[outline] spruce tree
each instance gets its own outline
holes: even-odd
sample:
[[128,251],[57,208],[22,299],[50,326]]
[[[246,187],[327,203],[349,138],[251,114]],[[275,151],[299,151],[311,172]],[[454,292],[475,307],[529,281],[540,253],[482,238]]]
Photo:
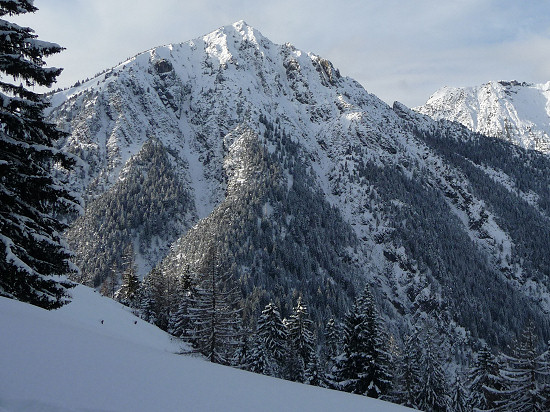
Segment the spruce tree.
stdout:
[[498,406],[495,410],[503,411],[511,410],[521,412],[533,411],[531,412],[546,411],[547,401],[547,380],[550,373],[550,369],[547,357],[547,351],[537,355],[537,338],[535,333],[533,324],[529,323],[524,330],[513,351],[513,354],[509,356],[505,355],[506,365],[501,374],[504,388],[497,394],[501,397],[496,402]]
[[121,281],[122,283],[120,289],[115,294],[115,299],[120,302],[128,306],[132,307],[135,305],[138,291],[140,286],[140,282],[137,273],[135,262],[134,250],[131,244],[124,250],[123,259],[124,270]]
[[468,412],[471,410],[468,405],[468,397],[465,390],[458,372],[455,377],[455,380],[452,392],[451,394],[450,407],[449,409],[454,412]]
[[296,307],[287,322],[288,335],[289,345],[291,353],[290,359],[290,363],[289,379],[300,382],[304,382],[308,364],[316,349],[314,324],[309,315],[307,305],[302,302],[302,298],[299,297]]
[[249,364],[250,371],[261,374],[269,376],[274,376],[273,363],[264,342],[261,338],[257,337],[254,342],[250,359],[250,366]]
[[192,282],[192,275],[187,269],[181,277],[177,279],[176,284],[175,299],[176,303],[175,305],[176,309],[171,313],[169,323],[168,332],[176,337],[184,339],[188,339],[191,337],[190,333],[191,327],[189,310],[195,289]]
[[417,394],[420,390],[420,372],[418,363],[419,353],[418,337],[416,333],[405,338],[404,350],[400,352],[396,362],[396,369],[390,392],[387,398],[391,402],[400,404],[411,408],[418,409],[416,402]]
[[499,365],[487,345],[483,345],[477,354],[475,362],[469,371],[468,376],[467,385],[469,392],[468,404],[472,409],[489,410],[496,407],[497,393],[502,390]]
[[335,368],[338,385],[342,390],[377,398],[389,392],[392,378],[390,371],[390,357],[386,350],[387,336],[383,333],[375,306],[374,299],[368,287],[366,287],[363,293],[356,301],[352,309],[346,316],[344,326],[344,333],[343,352],[339,357]]
[[244,370],[251,370],[253,361],[254,340],[253,341],[251,330],[248,328],[243,328],[241,333],[241,337],[240,342],[235,352],[231,361],[231,365]]
[[340,327],[332,317],[327,323],[325,330],[325,344],[323,347],[322,355],[322,360],[325,366],[323,374],[324,378],[323,386],[331,388],[336,388],[337,386],[334,370],[336,360],[341,351],[341,334]]
[[[53,174],[54,166],[69,168],[72,163],[69,157],[53,147],[54,141],[63,135],[53,125],[45,121],[43,112],[47,105],[43,95],[32,92],[28,88],[36,85],[50,87],[62,69],[46,68],[43,59],[62,50],[59,45],[38,40],[33,30],[0,19],[0,295],[30,303],[49,309],[57,308],[67,301],[66,292],[72,285],[65,277],[78,272],[70,260],[71,254],[66,247],[61,235],[66,226],[55,217],[70,211],[77,206],[75,198]],[[0,17],[35,12],[36,8],[31,0],[0,0]],[[14,79],[10,84],[7,79]]]
[[380,322],[380,318],[374,302],[374,298],[368,284],[360,297],[358,303],[363,315],[366,328],[366,335],[367,339],[366,344],[367,352],[369,356],[369,363],[368,368],[364,377],[368,384],[367,396],[377,398],[389,391],[392,379],[390,360],[390,356],[387,350],[387,346],[389,342],[389,337],[381,326]]
[[272,363],[272,369],[274,376],[283,377],[284,371],[284,366],[288,355],[287,338],[287,330],[274,303],[270,302],[263,310],[257,322],[257,334],[259,339],[263,341],[267,354]]
[[444,370],[444,360],[442,352],[442,344],[441,340],[437,334],[434,324],[428,322],[420,332],[419,341],[418,363],[419,369],[419,390],[416,396],[416,406],[421,410],[437,412],[446,411],[449,403],[448,388],[447,382]]
[[142,318],[150,323],[152,323],[164,330],[168,330],[170,318],[171,299],[173,291],[171,285],[170,279],[158,268],[153,268],[151,272],[144,278],[139,291],[139,301],[138,305]]

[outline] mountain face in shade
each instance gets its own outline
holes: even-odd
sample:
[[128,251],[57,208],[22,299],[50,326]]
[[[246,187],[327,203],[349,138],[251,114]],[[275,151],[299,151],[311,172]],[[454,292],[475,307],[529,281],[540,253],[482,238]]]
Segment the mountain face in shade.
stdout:
[[49,118],[70,134],[61,147],[77,156],[77,168],[69,178],[86,201],[86,213],[73,222],[67,236],[82,270],[78,280],[98,288],[119,275],[124,266],[124,251],[130,249],[142,277],[155,266],[175,279],[187,270],[201,270],[208,247],[214,243],[224,270],[231,273],[245,297],[245,316],[257,313],[270,300],[276,301],[285,317],[300,294],[309,305],[314,319],[320,326],[333,316],[341,319],[357,291],[367,282],[373,286],[378,304],[393,334],[405,334],[414,324],[434,323],[455,355],[480,338],[503,348],[530,318],[535,320],[541,340],[550,337],[548,314],[550,310],[550,192],[550,160],[543,154],[471,131],[458,123],[437,121],[397,103],[391,108],[352,79],[342,75],[329,61],[286,44],[277,46],[241,20],[192,41],[150,49],[74,87],[52,95]]
[[413,109],[421,113],[426,114],[436,119],[445,119],[459,122],[472,130],[489,136],[496,137],[506,140],[525,148],[537,150],[546,153],[550,153],[550,82],[543,84],[532,84],[514,81],[499,81],[484,84],[480,86],[455,88],[451,87],[444,87],[432,95],[425,105]]

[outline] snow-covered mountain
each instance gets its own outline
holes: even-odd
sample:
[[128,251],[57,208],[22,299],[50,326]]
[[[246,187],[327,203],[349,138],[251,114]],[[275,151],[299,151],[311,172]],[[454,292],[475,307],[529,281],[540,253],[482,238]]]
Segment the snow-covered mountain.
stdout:
[[445,119],[459,122],[472,130],[489,136],[501,138],[525,148],[537,150],[546,153],[550,153],[550,82],[543,84],[532,84],[514,81],[492,81],[481,86],[469,87],[443,87],[431,96],[425,104],[414,109],[435,119]]
[[415,322],[434,319],[455,355],[480,337],[500,347],[511,341],[529,317],[535,320],[541,340],[550,337],[547,314],[550,310],[550,257],[546,252],[550,239],[550,160],[544,155],[471,132],[455,122],[437,122],[398,103],[390,107],[352,79],[343,76],[329,61],[286,44],[277,46],[241,20],[192,41],[154,48],[67,90],[53,95],[49,117],[70,135],[61,145],[79,158],[70,182],[86,199],[86,213],[73,222],[68,237],[82,271],[79,281],[98,287],[121,274],[124,250],[132,247],[141,276],[157,265],[162,272],[177,277],[187,270],[200,270],[208,244],[218,242],[225,269],[233,274],[247,300],[244,313],[253,316],[270,300],[278,302],[285,317],[300,293],[310,305],[313,317],[320,326],[331,316],[342,317],[358,287],[367,282],[374,284],[379,306],[395,335],[404,334]]
[[136,317],[125,307],[83,286],[79,286],[72,290],[72,302],[59,310],[49,311],[21,302],[0,297],[0,346],[3,351],[0,372],[0,412],[126,411],[131,412],[160,410],[165,411],[248,411],[256,410],[277,411],[345,411],[372,410],[394,412],[411,410],[404,407],[361,396],[285,381],[210,363],[197,357],[177,354],[186,348],[180,341],[172,339],[168,334]]

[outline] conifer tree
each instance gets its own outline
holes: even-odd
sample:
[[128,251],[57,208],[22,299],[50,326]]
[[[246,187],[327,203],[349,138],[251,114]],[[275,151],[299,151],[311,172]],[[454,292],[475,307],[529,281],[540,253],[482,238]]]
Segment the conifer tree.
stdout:
[[231,365],[244,370],[250,370],[252,369],[254,342],[250,328],[243,328],[241,335],[241,339],[239,344],[232,358]]
[[151,272],[143,279],[139,293],[139,308],[142,318],[164,330],[168,330],[170,315],[170,299],[173,292],[168,277],[158,268],[153,268]]
[[468,397],[465,390],[459,375],[457,372],[453,388],[451,395],[450,407],[449,409],[453,412],[467,412],[471,410],[468,405]]
[[269,376],[274,376],[274,372],[271,358],[269,355],[263,339],[258,337],[254,342],[252,349],[250,365],[250,371],[261,374]]
[[359,299],[359,306],[363,315],[366,328],[366,333],[367,339],[366,344],[367,352],[369,356],[369,365],[364,377],[368,383],[368,390],[366,395],[370,397],[377,398],[389,391],[392,379],[392,375],[390,369],[390,356],[387,350],[387,346],[389,342],[389,337],[380,325],[380,318],[374,302],[374,298],[368,284]]
[[325,378],[323,371],[320,367],[319,362],[319,358],[316,352],[314,351],[310,353],[310,357],[305,369],[304,378],[304,383],[315,386],[324,386]]
[[334,358],[340,353],[341,333],[339,326],[334,319],[335,318],[330,318],[327,323],[325,331],[325,357],[330,360]]
[[239,337],[241,326],[239,303],[240,299],[231,277],[228,273],[223,271],[218,256],[217,246],[214,241],[206,250],[202,273],[199,274],[196,290],[190,304],[189,313],[193,336],[193,342],[199,351],[212,362],[224,364],[229,364],[232,357],[239,343]]
[[325,345],[323,346],[322,359],[325,366],[323,374],[323,386],[331,388],[336,388],[337,386],[334,370],[336,360],[341,351],[341,336],[340,327],[332,317],[327,323],[325,330]]
[[287,322],[288,337],[291,354],[290,359],[291,364],[289,374],[289,379],[300,382],[304,382],[307,366],[311,358],[315,352],[315,332],[313,322],[310,317],[306,304],[303,303],[301,297],[299,297],[296,307]]
[[468,374],[467,384],[469,392],[468,404],[472,409],[489,410],[496,407],[497,393],[502,389],[499,366],[495,358],[490,351],[487,345],[483,345],[477,354],[475,362]]
[[262,340],[267,354],[272,363],[272,369],[274,376],[283,377],[284,371],[284,367],[288,353],[287,340],[287,330],[274,303],[271,302],[266,305],[259,318],[257,324],[257,330],[258,338]]
[[[43,59],[62,50],[59,45],[38,40],[33,30],[9,22],[1,18],[0,24],[0,295],[31,303],[49,309],[57,308],[66,302],[66,290],[73,285],[64,277],[78,272],[70,261],[71,255],[60,234],[66,228],[55,216],[75,209],[77,205],[75,198],[53,174],[54,164],[68,169],[72,163],[69,157],[53,147],[54,141],[63,135],[55,126],[45,121],[43,112],[47,105],[43,95],[32,92],[28,88],[36,85],[50,87],[62,69],[46,68]],[[35,12],[36,8],[31,0],[1,0],[0,5],[0,17]],[[13,84],[7,81],[13,78]]]
[[387,340],[380,325],[372,294],[367,286],[362,294],[356,301],[352,309],[346,316],[344,327],[343,353],[339,356],[336,368],[336,377],[342,390],[377,398],[389,391],[392,379],[389,369],[389,356],[385,348]]
[[419,341],[418,363],[419,369],[419,390],[416,396],[416,404],[419,409],[429,411],[438,412],[447,411],[449,402],[447,382],[443,368],[444,360],[441,351],[442,344],[433,324],[427,323],[420,332]]
[[418,409],[416,405],[416,400],[417,394],[420,390],[420,372],[418,362],[419,357],[418,334],[414,334],[407,337],[404,344],[404,350],[399,353],[396,362],[396,366],[391,390],[386,399],[391,402],[403,405],[411,408]]
[[195,290],[192,281],[192,275],[188,269],[176,280],[175,305],[176,309],[171,313],[169,323],[168,332],[173,335],[179,338],[189,339],[191,336],[190,332],[191,328],[189,309],[191,304],[192,297]]
[[547,380],[550,373],[550,367],[547,357],[547,351],[537,355],[537,340],[533,324],[529,323],[524,330],[513,351],[512,355],[504,357],[506,364],[501,374],[504,388],[496,394],[501,396],[496,402],[498,411],[511,410],[521,412],[533,411],[531,412],[547,411]]
[[130,243],[125,250],[123,256],[123,263],[125,268],[121,280],[122,283],[120,289],[116,292],[115,297],[116,300],[128,306],[132,307],[135,305],[138,291],[140,286],[140,282],[137,273],[137,269],[135,263],[135,259],[133,247]]
[[366,330],[363,322],[363,318],[356,302],[352,308],[346,315],[344,322],[343,352],[336,358],[335,377],[337,384],[336,388],[348,392],[359,394],[365,394],[368,389],[367,385],[360,379],[364,376],[364,371],[368,368],[369,360],[366,347]]

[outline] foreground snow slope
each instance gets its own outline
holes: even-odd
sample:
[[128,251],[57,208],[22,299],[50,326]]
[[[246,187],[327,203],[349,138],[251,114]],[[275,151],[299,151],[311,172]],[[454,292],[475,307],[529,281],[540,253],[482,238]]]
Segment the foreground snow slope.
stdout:
[[59,310],[50,312],[18,301],[0,298],[0,383],[0,411],[42,411],[46,412],[87,411],[297,411],[348,410],[403,411],[408,409],[399,406],[363,397],[275,379],[209,363],[201,359],[174,354],[182,349],[180,344],[170,340],[169,335],[135,317],[122,306],[81,285],[73,290],[73,302]]

